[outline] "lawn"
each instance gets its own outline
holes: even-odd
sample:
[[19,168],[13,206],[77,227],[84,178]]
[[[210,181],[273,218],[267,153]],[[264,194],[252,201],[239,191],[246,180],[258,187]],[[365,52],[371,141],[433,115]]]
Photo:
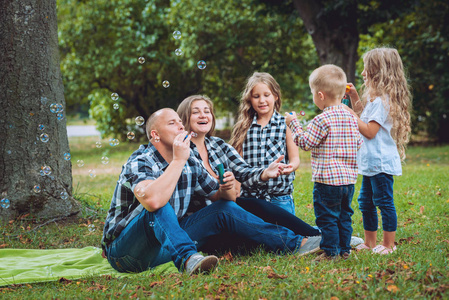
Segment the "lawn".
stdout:
[[[90,298],[94,299],[113,298],[146,298],[178,299],[217,298],[269,299],[289,298],[328,299],[374,298],[379,299],[432,299],[449,297],[449,268],[448,264],[449,228],[449,146],[429,147],[414,147],[408,149],[406,162],[403,168],[403,176],[395,178],[394,193],[398,214],[397,251],[389,256],[379,256],[368,253],[353,253],[350,259],[324,263],[312,263],[314,255],[299,258],[294,255],[279,256],[259,249],[250,255],[223,255],[217,270],[210,275],[188,276],[184,274],[158,275],[136,275],[132,277],[119,279],[108,276],[89,277],[71,281],[14,285],[0,288],[0,296],[4,298],[57,299]],[[97,138],[70,138],[72,160],[74,195],[83,205],[83,211],[75,217],[51,221],[33,219],[28,214],[2,225],[1,248],[25,248],[34,249],[99,247],[103,223],[121,166],[138,144],[123,142],[112,148],[105,139],[100,149],[96,147]],[[302,166],[298,169],[295,187],[296,214],[309,223],[314,223],[310,158],[308,153],[301,153]],[[355,213],[353,217],[354,234],[363,237],[363,228],[357,200],[361,179],[359,177],[353,203]],[[103,164],[101,158],[107,156],[109,160],[108,164]],[[84,167],[77,166],[77,160],[84,160]]]

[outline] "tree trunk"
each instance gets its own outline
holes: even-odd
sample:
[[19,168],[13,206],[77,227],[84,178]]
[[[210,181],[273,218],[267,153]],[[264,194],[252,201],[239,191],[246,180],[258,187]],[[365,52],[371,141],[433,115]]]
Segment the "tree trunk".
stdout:
[[357,6],[356,1],[348,1],[340,5],[342,7],[326,10],[324,5],[321,1],[299,0],[294,0],[293,2],[308,32],[311,36],[315,45],[321,64],[334,64],[340,66],[346,73],[349,82],[355,82],[356,63],[358,59],[357,51],[359,40],[359,35],[357,27]]
[[[51,112],[50,107],[53,103],[60,104],[65,107],[64,94],[59,62],[56,8],[56,0],[0,0],[0,102],[2,113],[0,121],[0,191],[1,195],[0,218],[6,220],[25,213],[30,213],[35,217],[45,218],[70,214],[79,210],[79,205],[72,197],[71,161],[64,158],[64,154],[69,152],[64,110],[61,115]],[[38,129],[41,124],[45,129]],[[46,143],[45,135],[49,136]]]

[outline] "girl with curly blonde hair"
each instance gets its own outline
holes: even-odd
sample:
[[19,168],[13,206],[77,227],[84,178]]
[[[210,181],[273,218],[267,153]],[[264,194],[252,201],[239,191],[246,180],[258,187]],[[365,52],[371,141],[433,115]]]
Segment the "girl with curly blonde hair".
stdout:
[[[358,162],[359,174],[363,175],[362,186],[358,200],[360,209],[362,213],[365,233],[365,243],[358,246],[358,250],[371,249],[374,253],[387,254],[396,250],[395,237],[397,226],[397,216],[393,196],[393,177],[402,175],[401,161],[405,160],[405,147],[409,140],[411,130],[410,125],[411,94],[400,55],[396,49],[390,48],[377,48],[369,51],[363,55],[364,69],[362,73],[364,82],[361,101],[353,84],[347,83],[350,87],[349,94],[354,111],[350,111],[358,118],[359,131],[363,136],[364,142],[358,154]],[[383,243],[376,246],[378,222],[376,206],[381,210],[383,233]]]

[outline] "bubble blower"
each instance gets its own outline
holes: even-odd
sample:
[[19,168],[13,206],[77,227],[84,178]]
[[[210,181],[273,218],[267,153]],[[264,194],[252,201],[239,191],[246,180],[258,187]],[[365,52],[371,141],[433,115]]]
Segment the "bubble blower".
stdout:
[[184,142],[186,138],[190,135],[192,137],[197,137],[198,135],[198,134],[192,131],[193,132],[189,132],[191,133],[187,134],[183,140]]
[[[305,116],[305,112],[304,111],[300,111],[299,115],[304,116]],[[291,112],[288,114],[292,115],[294,113]]]
[[342,98],[342,103],[348,106],[349,106],[350,102],[350,98],[348,94],[347,94],[350,90],[350,86],[348,85],[346,85],[345,95],[343,99]]
[[219,177],[220,184],[224,184],[225,183],[223,179],[224,177],[224,166],[222,163],[218,165],[217,166]]

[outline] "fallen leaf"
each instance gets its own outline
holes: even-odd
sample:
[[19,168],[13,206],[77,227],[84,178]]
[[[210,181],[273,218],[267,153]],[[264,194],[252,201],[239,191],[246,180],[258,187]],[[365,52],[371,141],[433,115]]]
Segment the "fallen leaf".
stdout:
[[420,214],[424,214],[424,206],[421,206],[420,209]]
[[388,285],[387,288],[388,291],[395,293],[399,291],[399,288],[395,285]]
[[273,279],[273,278],[278,279],[284,279],[288,277],[287,275],[280,275],[274,272],[270,272],[268,275],[268,278]]

